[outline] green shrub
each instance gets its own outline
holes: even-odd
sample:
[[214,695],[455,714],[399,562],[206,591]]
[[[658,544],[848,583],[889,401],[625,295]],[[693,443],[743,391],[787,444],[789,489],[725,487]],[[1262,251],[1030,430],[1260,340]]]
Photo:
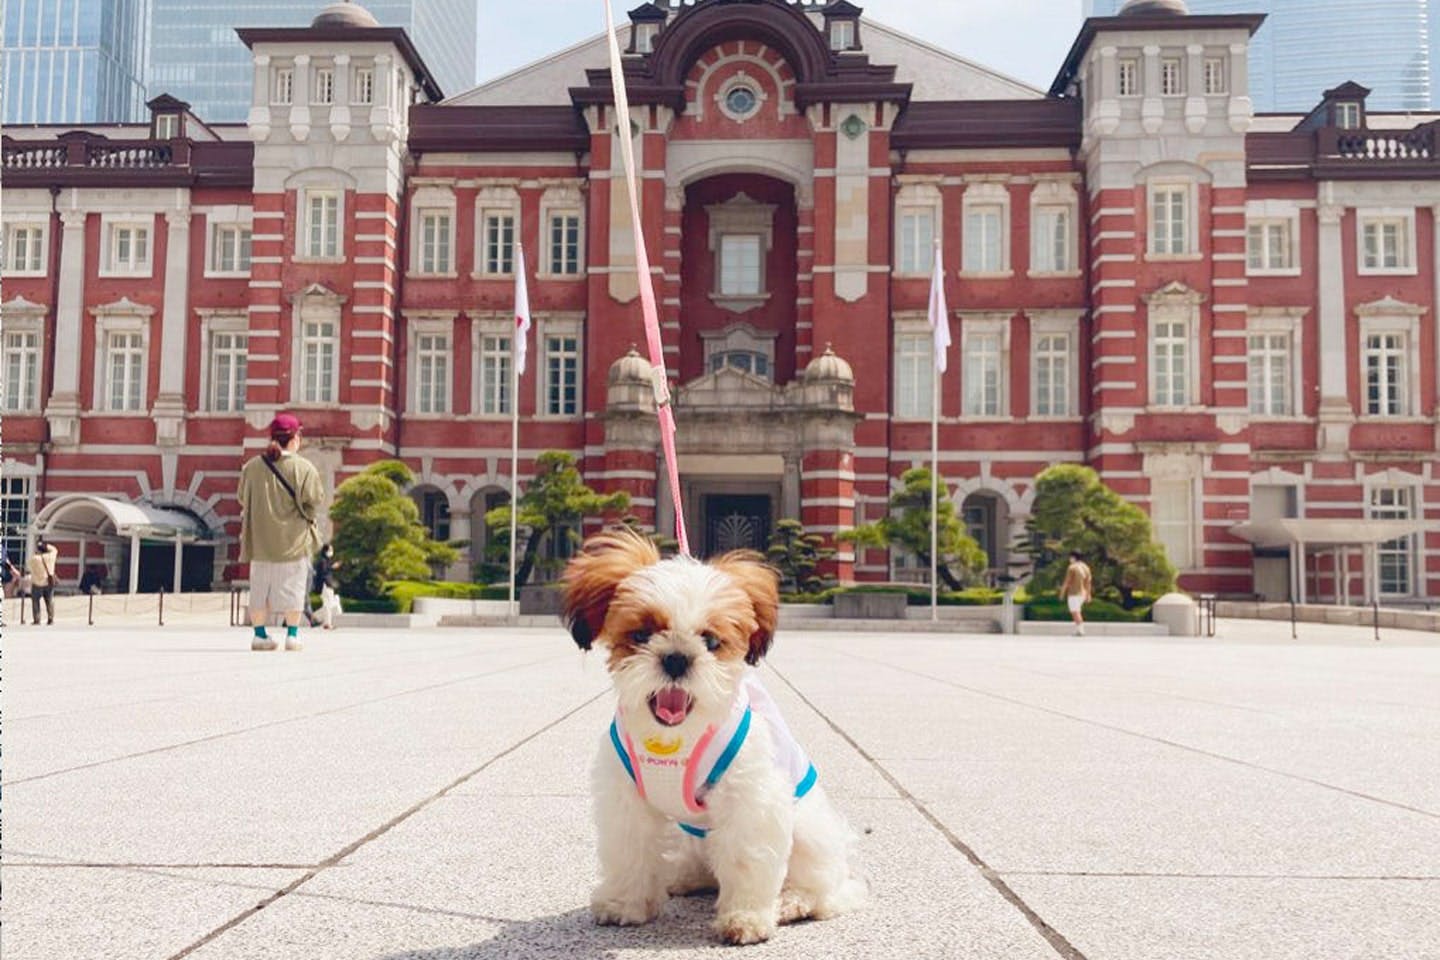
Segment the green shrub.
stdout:
[[383,596],[377,598],[360,599],[356,598],[342,598],[342,609],[347,613],[395,613],[400,612],[397,602],[393,597]]
[[396,612],[408,613],[412,611],[414,600],[421,597],[473,600],[484,599],[496,599],[503,600],[508,598],[508,589],[505,584],[490,585],[445,581],[434,582],[402,580],[389,582],[384,585],[384,597],[394,604]]
[[[835,596],[841,593],[898,593],[907,595],[907,606],[928,606],[930,602],[929,588],[925,586],[882,584],[859,584],[854,586],[838,587],[814,593],[791,593],[782,595],[782,601],[788,603],[832,604]],[[1003,602],[1003,590],[986,587],[970,587],[959,591],[940,591],[937,597],[937,606],[976,606],[997,605]]]
[[[1118,604],[1103,600],[1094,600],[1083,605],[1082,612],[1085,621],[1102,622],[1149,622],[1153,600],[1147,599],[1143,604],[1127,609]],[[1071,617],[1066,603],[1055,596],[1032,600],[1024,605],[1025,619],[1037,621],[1069,621]]]

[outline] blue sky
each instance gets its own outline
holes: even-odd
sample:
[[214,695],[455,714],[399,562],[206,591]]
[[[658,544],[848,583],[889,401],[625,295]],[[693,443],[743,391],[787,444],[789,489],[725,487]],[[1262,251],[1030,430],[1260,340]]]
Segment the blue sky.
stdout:
[[[866,16],[1041,88],[1048,88],[1081,23],[1081,0],[857,0]],[[604,22],[603,0],[530,0],[518,4],[505,0],[480,0],[479,75],[485,81],[602,31]],[[642,0],[614,0],[617,19]]]

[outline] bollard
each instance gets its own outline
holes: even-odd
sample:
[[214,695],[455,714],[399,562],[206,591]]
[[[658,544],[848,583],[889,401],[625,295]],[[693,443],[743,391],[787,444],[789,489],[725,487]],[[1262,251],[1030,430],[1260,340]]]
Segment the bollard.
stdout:
[[164,627],[164,602],[165,592],[162,585],[158,592],[158,626]]
[[1378,616],[1378,598],[1372,601],[1372,609],[1374,636],[1375,641],[1379,643],[1381,639]]
[[94,626],[94,621],[93,611],[94,609],[94,593],[92,592],[88,594],[88,626]]
[[1292,630],[1292,639],[1298,639],[1296,624],[1296,605],[1293,596],[1290,601],[1290,619]]

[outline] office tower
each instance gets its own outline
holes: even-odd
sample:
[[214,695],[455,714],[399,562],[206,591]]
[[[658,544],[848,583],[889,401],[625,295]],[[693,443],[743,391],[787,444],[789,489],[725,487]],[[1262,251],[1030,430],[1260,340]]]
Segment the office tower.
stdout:
[[3,122],[7,125],[35,123],[115,123],[144,119],[146,36],[148,0],[7,0],[4,5],[3,46],[4,65]]
[[[250,53],[234,34],[237,27],[307,27],[326,4],[317,0],[152,0],[151,32],[151,66],[147,84],[152,96],[164,91],[190,103],[195,113],[210,122],[242,122],[249,111],[253,68]],[[369,0],[363,5],[381,25],[403,27],[446,94],[460,93],[475,83],[478,0]]]
[[[1373,90],[1367,101],[1370,110],[1427,110],[1440,103],[1440,85],[1431,78],[1438,52],[1430,28],[1432,20],[1440,22],[1440,0],[1187,0],[1192,14],[1266,13],[1267,19],[1250,46],[1250,92],[1256,111],[1305,111],[1317,104],[1323,91],[1351,79]],[[1085,16],[1110,16],[1126,5],[1124,0],[1082,0]]]

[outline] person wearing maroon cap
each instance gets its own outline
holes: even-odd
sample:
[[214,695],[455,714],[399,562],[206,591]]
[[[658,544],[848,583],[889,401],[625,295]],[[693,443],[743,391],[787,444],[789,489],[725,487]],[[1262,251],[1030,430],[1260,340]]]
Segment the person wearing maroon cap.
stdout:
[[323,485],[316,467],[298,455],[302,426],[298,418],[290,414],[278,414],[269,425],[270,440],[265,451],[247,462],[242,469],[237,495],[242,509],[241,561],[250,563],[250,617],[253,630],[252,650],[267,651],[277,650],[277,642],[268,636],[266,626],[272,610],[283,613],[286,630],[285,650],[301,650],[297,632],[303,610],[307,605],[311,559],[320,543],[317,520],[323,499]]

